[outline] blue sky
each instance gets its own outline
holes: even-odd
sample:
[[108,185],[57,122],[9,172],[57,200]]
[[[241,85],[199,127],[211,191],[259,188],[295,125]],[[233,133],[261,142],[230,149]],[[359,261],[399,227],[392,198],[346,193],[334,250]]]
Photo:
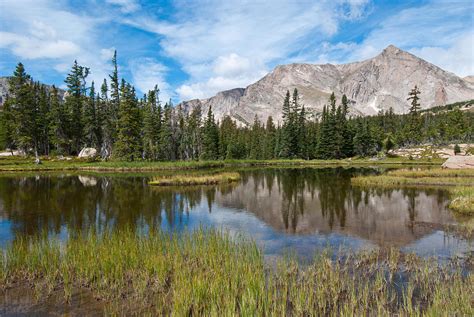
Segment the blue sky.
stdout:
[[0,76],[10,75],[19,61],[23,62],[31,75],[42,82],[62,86],[66,74],[75,59],[81,64],[91,68],[90,80],[101,82],[111,70],[110,61],[115,48],[118,52],[120,75],[133,84],[142,93],[158,84],[162,92],[162,101],[171,98],[175,101],[209,97],[219,91],[251,84],[273,69],[276,65],[297,62],[320,63],[339,63],[355,61],[373,57],[391,43],[461,76],[474,75],[474,2],[469,0],[449,1],[392,1],[342,0],[322,1],[296,0],[212,1],[78,0],[0,0]]

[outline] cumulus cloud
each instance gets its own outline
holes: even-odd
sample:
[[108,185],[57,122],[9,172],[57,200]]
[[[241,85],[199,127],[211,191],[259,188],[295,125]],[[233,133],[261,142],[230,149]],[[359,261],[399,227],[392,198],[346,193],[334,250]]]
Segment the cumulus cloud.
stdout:
[[[94,40],[98,27],[104,20],[103,16],[99,18],[66,9],[61,3],[51,0],[18,0],[1,3],[0,18],[2,22],[2,30],[0,34],[0,49],[8,50],[22,61],[36,61],[37,65],[45,64],[63,75],[69,71],[75,59],[81,64],[91,68],[91,73],[88,79],[89,83],[93,80],[97,83],[101,82],[107,75],[110,70],[110,61],[112,54],[108,48],[102,48],[100,44]],[[31,62],[29,64],[36,64]]]
[[123,22],[157,34],[161,37],[160,44],[165,54],[179,61],[184,71],[190,76],[189,80],[176,90],[181,99],[209,97],[220,90],[238,87],[245,87],[263,75],[271,64],[287,60],[288,56],[308,46],[318,45],[320,40],[335,35],[341,22],[348,19],[355,19],[362,16],[368,0],[343,0],[332,2],[327,1],[309,2],[276,0],[271,2],[253,1],[243,1],[236,5],[231,1],[212,1],[178,2],[177,9],[179,13],[172,22],[159,20],[149,17],[129,18]]
[[168,68],[164,65],[151,58],[140,58],[132,61],[131,60],[130,67],[132,75],[133,83],[138,89],[144,93],[150,90],[154,89],[156,84],[160,90],[160,100],[167,102],[172,96],[169,85],[166,81],[165,78]]

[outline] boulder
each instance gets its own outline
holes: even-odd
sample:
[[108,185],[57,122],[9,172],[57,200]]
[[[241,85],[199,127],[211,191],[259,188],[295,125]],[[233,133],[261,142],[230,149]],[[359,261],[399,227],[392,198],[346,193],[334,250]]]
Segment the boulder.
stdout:
[[451,156],[442,164],[442,168],[459,169],[474,168],[474,156],[463,156],[457,155],[459,156]]
[[88,148],[86,147],[81,150],[78,156],[80,158],[93,158],[97,156],[97,150],[94,148]]

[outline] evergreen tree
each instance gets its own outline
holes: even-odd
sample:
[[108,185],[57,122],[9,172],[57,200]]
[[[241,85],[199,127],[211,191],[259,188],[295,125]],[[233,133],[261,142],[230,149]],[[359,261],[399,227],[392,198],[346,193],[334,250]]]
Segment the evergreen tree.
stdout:
[[97,106],[96,105],[96,98],[94,82],[92,82],[89,93],[89,97],[84,107],[83,116],[84,141],[86,147],[92,147],[96,148],[99,146],[97,121],[96,110]]
[[421,124],[419,110],[420,110],[419,97],[420,92],[416,85],[410,92],[407,101],[411,100],[410,113],[410,118],[405,130],[407,140],[410,140],[409,143],[416,144],[420,142],[422,137],[420,133],[421,128]]
[[354,138],[354,150],[355,154],[364,157],[376,154],[376,150],[374,142],[371,133],[368,122],[367,120],[359,120]]
[[11,99],[7,95],[7,97],[3,105],[3,110],[0,114],[1,115],[0,119],[0,123],[2,130],[2,141],[4,149],[9,149],[13,155],[13,151],[16,147],[15,142],[15,123],[14,112],[13,112]]
[[140,133],[141,129],[140,114],[134,88],[122,79],[121,88],[121,93],[119,113],[117,142],[116,140],[114,147],[114,156],[129,161],[133,161],[141,157],[141,137]]
[[219,137],[218,128],[215,122],[214,116],[212,112],[212,107],[209,107],[207,118],[204,124],[202,135],[202,153],[201,158],[204,160],[214,160],[218,158],[218,154],[219,144],[218,145]]
[[19,63],[16,68],[12,77],[10,78],[9,83],[12,95],[11,104],[11,112],[13,121],[15,144],[27,154],[32,148],[36,156],[38,154],[37,123],[37,106],[34,94],[34,88],[31,82],[31,77],[26,72],[22,63]]
[[167,161],[174,159],[173,122],[172,124],[172,110],[171,101],[165,104],[163,111],[163,117],[161,125],[160,134],[159,144],[160,158]]
[[341,100],[341,106],[342,110],[340,118],[339,117],[340,122],[340,126],[342,137],[342,147],[341,149],[342,157],[351,157],[353,154],[353,142],[352,144],[353,134],[347,120],[348,112],[348,99],[344,93]]
[[143,118],[143,142],[144,158],[154,160],[158,159],[158,147],[159,129],[161,124],[158,124],[157,119],[157,108],[158,98],[157,98],[159,91],[156,85],[154,89],[148,92],[148,96],[146,100],[144,109]]
[[65,108],[64,104],[60,100],[57,88],[53,85],[50,97],[49,129],[49,135],[51,142],[54,146],[58,154],[68,154],[70,150],[70,141],[67,132],[69,125],[68,117]]
[[38,83],[35,87],[36,87],[36,95],[38,107],[37,112],[37,121],[36,123],[37,127],[38,151],[42,154],[49,155],[50,148],[49,131],[49,124],[50,126],[49,117],[50,107],[49,98],[47,90],[45,86]]
[[265,132],[264,144],[263,153],[263,158],[267,160],[272,159],[275,157],[276,137],[276,128],[274,124],[272,116],[269,116],[266,123]]
[[82,116],[85,98],[86,84],[85,80],[89,73],[89,68],[78,65],[77,61],[74,61],[72,68],[65,81],[68,88],[68,92],[65,103],[70,119],[69,130],[69,134],[71,141],[71,149],[72,153],[78,153],[81,149],[84,143],[83,136],[83,123]]

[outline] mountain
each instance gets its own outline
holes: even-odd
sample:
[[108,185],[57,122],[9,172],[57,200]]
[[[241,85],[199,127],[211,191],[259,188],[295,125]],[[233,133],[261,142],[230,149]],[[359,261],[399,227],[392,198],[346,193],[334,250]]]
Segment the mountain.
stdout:
[[[8,84],[9,77],[0,77],[0,109],[3,105],[3,104],[5,101],[10,92],[9,89],[9,82]],[[58,93],[60,98],[64,98],[64,96],[66,92],[62,89],[59,89],[58,87]],[[48,85],[45,85],[48,89],[52,89],[52,86]]]
[[281,120],[283,98],[287,90],[298,89],[303,103],[310,114],[317,117],[333,91],[339,99],[345,94],[350,99],[350,113],[357,115],[372,115],[382,110],[388,110],[391,106],[396,113],[406,113],[409,109],[409,104],[406,99],[410,90],[417,84],[421,92],[421,105],[423,109],[455,102],[474,99],[474,81],[465,80],[428,62],[394,46],[390,45],[375,57],[364,61],[340,65],[326,64],[319,65],[298,63],[278,66],[271,72],[255,83],[245,88],[240,88],[219,92],[216,96],[206,99],[198,99],[182,102],[183,108],[189,110],[199,105],[202,107],[204,116],[211,105],[215,116],[219,119],[227,115],[244,124],[251,123],[256,115],[264,122],[268,116]]

